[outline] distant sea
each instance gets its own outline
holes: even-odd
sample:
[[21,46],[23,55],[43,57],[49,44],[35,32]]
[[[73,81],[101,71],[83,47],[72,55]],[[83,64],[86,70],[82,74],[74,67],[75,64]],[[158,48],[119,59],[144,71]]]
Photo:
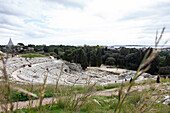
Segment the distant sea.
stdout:
[[[129,48],[146,48],[150,47],[154,48],[156,46],[154,45],[114,45],[112,46],[107,46],[109,47],[118,48],[122,47]],[[160,45],[156,48],[170,48],[170,45]]]

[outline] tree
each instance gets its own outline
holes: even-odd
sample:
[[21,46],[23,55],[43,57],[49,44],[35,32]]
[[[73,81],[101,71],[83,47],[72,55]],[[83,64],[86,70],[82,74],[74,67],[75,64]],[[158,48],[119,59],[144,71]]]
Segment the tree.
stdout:
[[135,53],[131,53],[131,54],[126,55],[125,60],[125,64],[127,68],[132,69],[136,69],[137,65],[135,65],[136,63],[135,64],[136,60],[136,55],[135,57],[136,54]]
[[97,54],[96,52],[97,56],[96,54],[97,58],[97,65],[99,68],[102,62],[101,53],[101,49],[99,47],[97,50]]
[[96,61],[97,63],[96,56],[96,52],[94,50],[90,52],[90,65],[95,67],[96,65],[97,67]]
[[57,48],[53,50],[55,51],[54,52],[58,55],[58,48]]
[[105,47],[105,51],[109,50],[107,49],[109,48]]
[[86,56],[85,51],[82,51],[82,54],[81,65],[84,70],[87,68],[88,64],[87,59],[87,54]]
[[72,59],[73,52],[70,50],[66,50],[63,56],[63,59],[68,61],[71,62],[73,58]]
[[170,74],[170,70],[169,72],[170,68],[170,66],[166,66],[164,67],[160,67],[159,70],[159,74],[165,74],[163,75]]
[[159,56],[156,56],[155,58],[151,63],[150,69],[147,71],[151,74],[157,74],[159,70],[159,63],[160,61]]
[[112,57],[108,57],[105,62],[106,65],[114,65],[115,63],[115,59]]
[[23,43],[19,43],[16,45],[20,46],[24,46],[24,44]]
[[28,44],[28,47],[32,47],[35,48],[35,45],[33,44]]
[[48,53],[48,47],[46,46],[43,47],[44,52]]
[[105,54],[104,49],[105,48],[102,48],[101,53],[101,55],[104,55]]
[[102,56],[102,61],[104,65],[106,60],[106,59],[111,56],[112,53],[110,52],[105,52],[105,55]]
[[161,67],[166,66],[166,57],[165,56],[161,56],[159,55],[160,60],[159,65]]
[[120,54],[125,56],[130,53],[129,49],[124,47],[123,46],[120,50]]
[[119,57],[119,53],[112,53],[112,55],[111,55],[115,60],[115,66],[117,67],[119,63],[118,61]]
[[167,56],[166,54],[165,63],[166,66],[170,66],[170,52]]
[[75,50],[74,49],[72,56],[74,62],[76,63],[80,63],[83,69],[86,69],[88,64],[87,61],[87,57],[85,53],[84,49],[80,48]]
[[54,49],[56,48],[52,47],[48,47],[48,52],[54,52]]
[[125,67],[125,60],[124,56],[119,54],[118,61],[119,68],[120,67]]

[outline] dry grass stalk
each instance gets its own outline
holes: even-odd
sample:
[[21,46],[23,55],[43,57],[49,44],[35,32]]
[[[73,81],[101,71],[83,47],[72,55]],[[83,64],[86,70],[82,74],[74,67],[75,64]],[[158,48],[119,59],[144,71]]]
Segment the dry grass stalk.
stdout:
[[[6,113],[8,112],[8,101],[10,103],[9,110],[10,113],[14,112],[13,111],[12,97],[11,94],[12,93],[11,90],[11,84],[9,80],[9,77],[6,70],[6,66],[8,59],[9,55],[7,52],[7,56],[6,59],[3,57],[1,57],[2,62],[3,66],[1,69],[4,79],[4,82],[2,82],[4,89],[5,90],[7,91],[7,96],[8,97],[4,98],[4,101],[5,107],[2,107]],[[7,51],[10,52],[10,49]]]
[[[153,92],[150,94],[151,93],[146,94],[148,95],[146,96],[139,101],[137,106],[135,107],[136,111],[140,110],[141,113],[142,111],[142,113],[149,109],[150,109],[150,108],[156,101],[157,100],[160,98],[161,94],[159,93],[160,87],[156,87],[158,88],[155,88]],[[154,97],[154,96],[156,96],[155,100]]]
[[158,33],[157,31],[156,35],[155,44],[155,49],[148,49],[148,50],[143,59],[134,77],[131,82],[131,84],[130,82],[127,89],[127,93],[124,93],[122,96],[123,90],[122,86],[121,89],[119,91],[119,100],[116,108],[114,112],[117,113],[121,111],[121,109],[122,105],[127,97],[128,93],[130,92],[131,88],[134,84],[135,80],[141,75],[147,71],[150,67],[150,64],[154,59],[159,51],[159,50],[156,49],[156,47],[157,47],[159,43],[162,38],[165,28],[165,26],[162,30],[161,34],[159,38],[157,37]]
[[40,98],[35,94],[30,92],[23,89],[17,87],[13,87],[13,90],[21,92],[27,94],[29,96],[35,97],[36,98]]
[[[78,98],[77,101],[76,105],[74,109],[74,112],[78,112],[78,111],[87,101],[87,99],[90,95],[91,97],[91,95],[96,84],[95,82],[90,88],[88,92],[84,95],[83,96]],[[83,99],[83,101],[81,101],[79,100]],[[79,101],[82,103],[78,104],[80,102]]]
[[43,99],[44,97],[46,85],[48,74],[49,71],[47,67],[46,72],[44,75],[44,81],[40,91],[39,102],[39,112],[41,112]]
[[[3,75],[3,77],[1,83],[1,88],[2,88],[4,92],[2,92],[1,100],[2,102],[0,104],[1,104],[1,108],[3,109],[5,113],[9,113],[7,112],[12,113],[13,111],[13,106],[14,108],[12,101],[12,92],[13,90],[21,92],[26,94],[32,97],[38,98],[38,96],[34,94],[33,93],[26,90],[18,87],[13,87],[15,86],[11,85],[12,81],[14,84],[19,82],[15,81],[13,81],[9,80],[10,75],[8,75],[6,70],[7,62],[9,58],[9,53],[12,53],[12,50],[10,46],[7,52],[7,55],[6,56],[2,56],[1,54],[1,60],[3,65],[1,69],[1,71]],[[18,109],[18,98],[17,101],[17,106],[16,106]],[[20,81],[19,83],[21,83]],[[9,107],[8,105],[9,103]]]
[[53,95],[50,108],[50,110],[55,102],[54,100],[55,100],[56,97],[57,99],[57,92],[59,84],[59,81],[63,71],[63,68],[64,64],[62,63],[60,71],[60,74],[56,76],[58,76],[58,78],[56,80],[56,84]]
[[[31,111],[30,111],[33,104],[33,101],[32,96],[29,96],[29,103],[28,107],[29,113],[31,113]],[[33,80],[31,84],[30,83],[31,87],[31,94],[33,91],[33,86],[34,88],[33,82]]]

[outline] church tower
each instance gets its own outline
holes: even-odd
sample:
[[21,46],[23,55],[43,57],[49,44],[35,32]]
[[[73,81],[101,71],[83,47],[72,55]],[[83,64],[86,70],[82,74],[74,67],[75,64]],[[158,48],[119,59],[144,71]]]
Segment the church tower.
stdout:
[[10,37],[10,39],[7,46],[9,47],[13,47],[14,45],[11,39]]
[[11,38],[10,37],[8,44],[7,43],[6,49],[10,51],[9,52],[15,51],[14,50],[14,45]]

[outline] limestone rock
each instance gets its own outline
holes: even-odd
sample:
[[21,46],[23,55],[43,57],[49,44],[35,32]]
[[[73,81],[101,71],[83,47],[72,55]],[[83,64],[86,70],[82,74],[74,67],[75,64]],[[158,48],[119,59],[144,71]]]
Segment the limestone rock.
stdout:
[[80,72],[82,71],[82,68],[80,64],[73,63],[67,62],[64,63],[71,69],[69,70]]

